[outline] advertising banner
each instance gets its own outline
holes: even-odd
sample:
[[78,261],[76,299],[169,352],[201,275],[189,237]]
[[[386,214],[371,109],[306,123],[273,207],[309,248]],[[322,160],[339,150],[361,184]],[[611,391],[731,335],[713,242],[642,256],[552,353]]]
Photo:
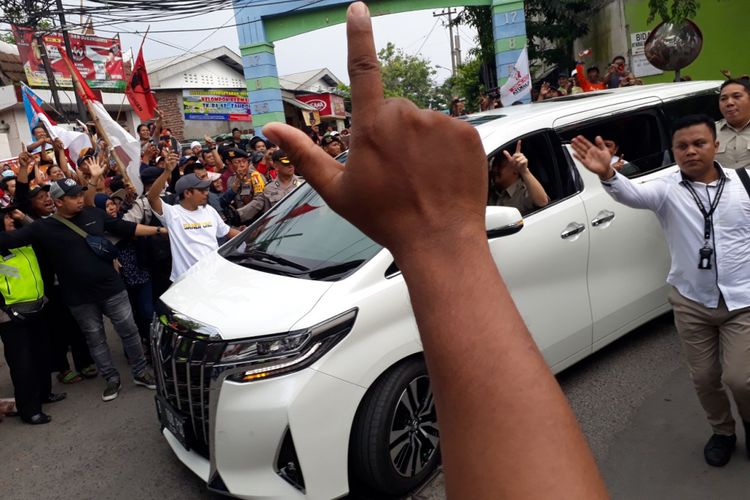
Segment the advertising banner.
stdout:
[[183,107],[186,120],[245,121],[252,122],[250,104],[246,90],[183,90]]
[[332,116],[340,118],[346,118],[346,112],[343,97],[333,94],[326,93],[322,94],[315,94],[296,96],[296,99],[313,107],[318,111],[321,117],[327,117]]
[[[91,88],[124,90],[126,85],[120,42],[118,38],[113,39],[70,33],[72,60]],[[49,83],[42,63],[38,37],[33,29],[12,26],[20,57],[30,87],[49,87]],[[60,55],[66,50],[62,34],[45,34],[40,37],[51,63],[57,86],[63,88],[73,88],[70,73]]]

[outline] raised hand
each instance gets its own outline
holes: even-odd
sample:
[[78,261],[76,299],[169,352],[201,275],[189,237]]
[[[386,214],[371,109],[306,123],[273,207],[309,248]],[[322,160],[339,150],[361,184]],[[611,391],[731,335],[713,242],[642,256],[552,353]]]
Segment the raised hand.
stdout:
[[513,169],[515,169],[518,174],[521,175],[525,174],[528,170],[528,160],[525,155],[521,152],[522,146],[522,141],[518,140],[516,146],[516,150],[512,156],[507,150],[502,151],[506,158],[510,163]]
[[580,135],[572,139],[572,145],[574,152],[573,156],[590,171],[598,175],[600,179],[605,180],[612,177],[613,171],[611,164],[612,155],[606,147],[602,138],[597,136],[594,144],[584,137]]
[[[335,161],[301,131],[283,124],[273,123],[264,128],[264,135],[287,152],[304,177],[326,201],[330,207],[353,223],[371,238],[389,248],[397,259],[426,247],[436,247],[436,239],[448,234],[452,242],[456,234],[486,237],[484,220],[487,185],[486,160],[478,133],[467,123],[435,111],[418,109],[412,102],[402,98],[385,99],[369,14],[363,3],[354,3],[350,8],[347,21],[348,51],[348,65],[351,83],[353,118],[350,153],[345,166]],[[434,169],[444,161],[445,144],[460,143],[467,155],[463,160],[464,175],[476,181],[457,184],[451,169]],[[399,171],[399,182],[393,182],[393,171]],[[445,211],[446,200],[451,200],[451,210]],[[392,148],[396,143],[410,145],[403,148]],[[399,122],[405,127],[383,127]]]
[[171,173],[177,165],[179,160],[179,154],[175,152],[171,152],[166,158],[165,163],[165,167],[166,171]]
[[613,164],[612,167],[619,172],[621,170],[625,163],[624,158],[624,154],[623,154],[619,157],[618,161]]
[[99,179],[104,173],[107,167],[98,159],[94,157],[91,157],[84,161],[83,165],[87,167],[91,177],[91,179]]
[[64,145],[61,139],[60,138],[56,138],[53,142],[53,148],[55,152],[61,151],[65,149]]
[[32,163],[34,162],[34,158],[27,150],[26,145],[22,143],[21,145],[22,149],[21,153],[18,156],[18,161],[20,166],[26,168]]

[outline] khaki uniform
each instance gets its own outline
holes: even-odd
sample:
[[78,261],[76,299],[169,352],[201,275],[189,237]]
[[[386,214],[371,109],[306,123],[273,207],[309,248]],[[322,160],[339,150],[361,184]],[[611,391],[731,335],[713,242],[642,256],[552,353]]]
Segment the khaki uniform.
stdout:
[[724,119],[717,123],[717,138],[720,144],[716,155],[716,159],[722,166],[735,169],[742,168],[750,168],[750,124],[747,124],[742,130],[737,130],[731,127]]
[[537,208],[529,195],[528,190],[522,179],[520,178],[506,189],[500,192],[496,187],[489,195],[488,206],[498,206],[515,207],[524,215],[532,211]]
[[273,181],[268,183],[263,191],[260,195],[256,195],[251,202],[238,210],[241,221],[245,221],[251,219],[259,213],[264,213],[277,203],[290,192],[303,182],[301,178],[294,176],[288,186],[283,187],[279,179]]

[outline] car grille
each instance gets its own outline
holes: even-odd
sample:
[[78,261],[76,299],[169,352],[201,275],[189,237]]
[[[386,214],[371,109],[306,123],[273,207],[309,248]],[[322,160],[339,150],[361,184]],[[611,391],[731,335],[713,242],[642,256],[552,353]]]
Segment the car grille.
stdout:
[[154,367],[157,377],[157,389],[173,408],[187,416],[187,426],[192,432],[188,439],[190,447],[205,457],[209,458],[210,433],[209,428],[209,404],[211,397],[211,378],[221,369],[214,367],[220,359],[226,343],[221,341],[212,341],[201,338],[191,332],[177,331],[170,327],[161,324],[158,320],[154,322],[152,334],[152,348],[154,356]]

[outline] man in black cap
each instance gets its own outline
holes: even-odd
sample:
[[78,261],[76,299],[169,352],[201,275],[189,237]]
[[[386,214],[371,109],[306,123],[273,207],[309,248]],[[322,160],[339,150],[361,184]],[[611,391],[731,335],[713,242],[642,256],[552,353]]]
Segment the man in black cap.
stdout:
[[[38,255],[51,264],[59,280],[63,297],[86,337],[90,352],[102,377],[108,382],[102,396],[104,402],[117,398],[121,386],[120,375],[114,366],[104,330],[103,315],[108,316],[121,339],[130,364],[135,384],[155,390],[155,381],[147,366],[124,283],[115,269],[110,255],[96,252],[90,244],[91,240],[101,240],[105,231],[124,238],[155,235],[164,229],[136,224],[108,217],[103,211],[90,207],[84,207],[84,188],[70,178],[51,183],[50,194],[57,208],[55,216],[39,220],[14,232],[0,234],[0,249],[15,248],[31,244]],[[92,171],[92,183],[96,182],[101,172]]]
[[343,152],[344,150],[343,144],[337,134],[327,134],[322,138],[321,143],[322,148],[332,157],[334,158]]
[[250,220],[254,217],[267,211],[304,181],[301,178],[295,175],[295,167],[287,155],[283,150],[277,150],[273,155],[273,161],[276,166],[278,173],[278,178],[268,183],[263,192],[258,196],[254,197],[252,201],[247,205],[238,210],[240,220],[244,222]]
[[167,159],[164,172],[152,185],[147,196],[154,214],[169,231],[169,235],[172,255],[172,264],[171,281],[175,281],[199,260],[203,256],[218,249],[218,238],[226,236],[232,238],[241,232],[227,225],[215,209],[208,204],[208,194],[211,181],[207,179],[201,179],[194,174],[188,174],[181,177],[174,187],[180,204],[171,206],[162,202],[160,194],[176,166],[178,158],[175,154]]

